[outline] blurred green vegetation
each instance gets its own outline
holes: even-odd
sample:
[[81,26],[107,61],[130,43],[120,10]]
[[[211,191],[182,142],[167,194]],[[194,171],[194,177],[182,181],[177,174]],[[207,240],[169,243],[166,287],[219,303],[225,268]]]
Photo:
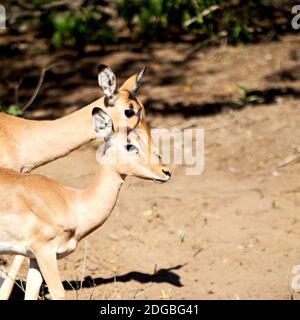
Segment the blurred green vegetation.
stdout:
[[[105,46],[112,45],[132,44],[145,49],[150,41],[162,42],[169,41],[178,42],[182,41],[189,42],[197,47],[220,43],[222,41],[233,44],[244,43],[250,43],[275,39],[281,34],[292,31],[290,22],[292,18],[291,9],[297,1],[289,0],[154,0],[7,0],[2,3],[5,7],[7,12],[7,30],[1,30],[0,37],[0,58],[16,56],[37,55],[66,49],[82,55],[90,50],[105,50]],[[24,109],[19,104],[17,97],[14,102],[1,103],[0,110],[16,116],[22,116]],[[248,96],[245,89],[242,85],[237,88],[239,95],[237,105],[244,105],[257,102],[258,96]],[[3,69],[3,79],[7,71]]]
[[105,24],[101,26],[99,25],[99,21],[101,21],[101,13],[91,8],[84,8],[80,11],[74,12],[70,10],[66,10],[60,13],[51,12],[47,17],[50,33],[49,35],[51,43],[55,49],[60,49],[64,47],[73,47],[82,50],[88,43],[97,43],[103,45],[107,43],[111,43],[116,42],[116,38],[111,27]]
[[49,49],[58,50],[66,48],[72,48],[81,52],[89,44],[103,45],[116,43],[141,40],[141,42],[186,39],[195,41],[210,40],[215,40],[223,36],[229,42],[235,44],[241,42],[246,43],[259,40],[260,35],[273,31],[277,34],[290,28],[289,19],[291,1],[277,0],[189,0],[84,0],[63,1],[42,0],[12,0],[7,3],[9,28],[13,32],[19,32],[30,29],[38,31],[40,36],[48,39]]
[[122,0],[118,7],[118,13],[124,19],[134,35],[134,19],[137,17],[136,29],[141,36],[156,38],[164,32],[191,34],[214,39],[219,32],[225,31],[230,41],[236,43],[240,41],[247,42],[252,40],[251,30],[257,23],[256,19],[251,17],[251,9],[257,5],[258,1],[246,0],[242,4],[237,6],[233,2],[218,0],[197,0],[193,1],[187,0]]
[[23,112],[21,108],[20,107],[20,106],[12,104],[8,107],[2,107],[0,104],[0,112],[2,112],[15,116],[23,116]]

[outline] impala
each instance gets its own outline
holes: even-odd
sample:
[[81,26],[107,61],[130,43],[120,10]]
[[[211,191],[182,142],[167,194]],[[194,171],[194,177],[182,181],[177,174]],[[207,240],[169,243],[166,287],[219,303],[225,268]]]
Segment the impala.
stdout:
[[[111,117],[116,130],[120,122],[126,121],[128,127],[133,128],[139,118],[138,128],[146,133],[149,141],[154,151],[155,147],[151,143],[151,139],[146,121],[144,108],[142,104],[135,96],[140,86],[145,69],[127,79],[120,88],[116,91],[116,77],[110,68],[104,65],[100,65],[98,69],[98,82],[104,93],[103,97],[75,112],[69,115],[59,119],[50,121],[32,121],[14,117],[0,113],[0,144],[1,148],[0,157],[0,167],[11,169],[21,172],[29,172],[35,168],[64,156],[84,144],[97,137],[101,139],[101,134],[94,131],[91,126],[91,113],[94,107],[98,107],[106,111]],[[0,299],[8,299],[12,289],[19,270],[24,260],[24,256],[16,256],[6,277],[0,289]]]
[[143,116],[139,125],[140,129],[148,130],[144,115],[144,108],[140,101],[134,96],[140,85],[145,69],[126,80],[124,84],[116,92],[116,78],[111,69],[100,64],[98,78],[100,86],[103,90],[105,96],[99,99],[77,111],[69,115],[59,119],[50,121],[37,121],[14,117],[0,113],[0,144],[1,148],[0,159],[0,167],[11,169],[21,172],[29,172],[42,165],[64,156],[97,136],[90,126],[90,114],[94,107],[98,107],[106,111],[111,116],[115,126],[121,121],[126,119],[128,127],[135,125],[140,109]]
[[[99,149],[97,153],[97,160],[100,166],[92,182],[84,189],[75,189],[60,184],[42,175],[17,173],[6,169],[0,169],[0,252],[8,254],[20,254],[30,258],[30,271],[42,274],[47,284],[52,299],[64,299],[65,293],[58,271],[57,259],[64,257],[74,251],[79,241],[101,226],[107,220],[115,205],[121,187],[126,176],[131,175],[145,179],[151,179],[157,182],[167,182],[171,176],[170,170],[162,164],[160,157],[149,148],[148,139],[136,128],[138,124],[132,129],[120,130],[115,134],[110,116],[99,108],[94,108],[92,112],[95,132],[105,139],[105,143]],[[33,283],[35,277],[31,277],[31,281],[27,281],[30,289],[36,291],[29,294],[36,297],[41,284],[38,278],[37,284]]]

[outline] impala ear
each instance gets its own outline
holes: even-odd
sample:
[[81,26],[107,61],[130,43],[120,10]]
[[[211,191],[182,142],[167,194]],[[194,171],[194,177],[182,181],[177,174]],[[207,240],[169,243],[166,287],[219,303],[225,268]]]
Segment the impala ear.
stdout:
[[108,105],[113,105],[114,99],[115,101],[116,81],[116,77],[112,70],[108,67],[105,65],[99,65],[98,68],[98,82],[104,93],[106,101]]
[[105,139],[103,140],[108,141],[111,136],[112,136],[114,132],[112,120],[110,116],[105,112],[99,108],[95,107],[92,112],[93,121],[94,129],[96,133],[96,138],[101,139]]
[[132,76],[126,80],[120,88],[120,90],[126,90],[134,94],[137,92],[141,84],[142,79],[146,71],[146,67],[144,67],[140,72]]

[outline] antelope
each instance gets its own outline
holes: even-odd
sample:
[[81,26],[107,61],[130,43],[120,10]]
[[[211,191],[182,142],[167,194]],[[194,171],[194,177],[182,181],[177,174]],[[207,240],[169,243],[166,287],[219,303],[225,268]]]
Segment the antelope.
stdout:
[[[64,156],[84,144],[97,137],[90,125],[91,120],[90,115],[94,107],[98,107],[106,111],[112,118],[115,125],[119,123],[122,119],[126,119],[129,127],[132,127],[136,122],[139,109],[144,113],[144,108],[141,102],[135,98],[135,94],[139,88],[145,71],[145,68],[125,81],[123,85],[116,92],[116,77],[110,68],[101,64],[98,68],[98,82],[104,93],[104,96],[79,110],[69,115],[59,119],[50,121],[37,121],[14,117],[0,113],[0,144],[1,148],[0,159],[0,167],[11,169],[21,172],[31,172],[33,169]],[[143,116],[139,125],[140,129],[147,130],[147,124]]]
[[[112,70],[103,64],[98,67],[98,82],[104,93],[104,96],[79,110],[69,115],[59,119],[50,121],[36,121],[17,118],[4,114],[0,113],[0,144],[1,148],[0,157],[0,167],[11,169],[19,172],[28,173],[34,169],[42,165],[64,156],[95,138],[101,138],[100,134],[94,131],[91,126],[91,113],[94,108],[98,107],[106,111],[111,117],[116,130],[119,123],[126,120],[128,127],[132,128],[136,124],[139,116],[138,129],[146,133],[153,150],[156,148],[152,144],[145,116],[145,111],[143,105],[135,96],[140,86],[145,70],[145,68],[127,79],[117,91],[116,77]],[[12,289],[19,270],[24,260],[24,256],[16,256],[6,277],[0,289],[0,299],[8,299]]]
[[[0,169],[0,253],[11,254],[20,254],[30,258],[30,271],[36,274],[41,273],[48,287],[52,299],[65,299],[65,292],[59,274],[57,260],[66,256],[75,250],[78,242],[102,225],[109,217],[116,203],[121,186],[128,175],[150,180],[160,183],[168,181],[171,177],[170,169],[162,164],[160,157],[149,146],[147,138],[143,132],[138,132],[138,123],[131,129],[114,131],[111,117],[105,112],[96,106],[92,111],[94,131],[107,141],[98,149],[96,159],[100,165],[91,183],[84,189],[77,189],[62,185],[43,175],[18,173],[5,169]],[[31,296],[37,297],[41,282],[37,277],[31,277],[30,281],[27,280]],[[36,284],[33,279],[37,279]]]

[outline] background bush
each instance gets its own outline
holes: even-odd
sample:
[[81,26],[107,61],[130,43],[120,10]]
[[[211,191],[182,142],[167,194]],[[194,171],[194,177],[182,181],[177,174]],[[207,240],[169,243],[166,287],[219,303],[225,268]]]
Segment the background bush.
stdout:
[[257,41],[261,34],[265,34],[273,30],[278,34],[285,32],[291,29],[289,21],[292,1],[274,0],[233,0],[229,1],[221,0],[127,0],[109,1],[83,0],[63,1],[39,0],[29,1],[13,0],[7,3],[9,14],[10,29],[19,32],[23,30],[34,29],[39,31],[41,37],[48,39],[50,49],[58,50],[66,48],[71,48],[81,51],[89,44],[96,44],[103,45],[133,40],[152,41],[163,41],[167,39],[186,39],[198,41],[217,38],[221,35],[226,37],[227,41],[233,43]]
[[[133,44],[142,48],[147,48],[147,44],[152,41],[186,41],[202,45],[218,43],[223,40],[233,44],[273,39],[284,33],[291,31],[291,6],[298,1],[286,0],[181,0],[62,0],[8,0],[4,3],[7,13],[7,30],[1,31],[0,54],[0,59],[13,56],[20,57],[48,54],[54,51],[70,50],[76,54],[86,54],[90,45],[93,49],[102,50],[106,45]],[[24,107],[20,106],[16,98],[14,103],[0,103],[0,111],[19,116],[23,115]],[[6,78],[4,67],[2,78]],[[28,35],[30,40],[26,43]]]

